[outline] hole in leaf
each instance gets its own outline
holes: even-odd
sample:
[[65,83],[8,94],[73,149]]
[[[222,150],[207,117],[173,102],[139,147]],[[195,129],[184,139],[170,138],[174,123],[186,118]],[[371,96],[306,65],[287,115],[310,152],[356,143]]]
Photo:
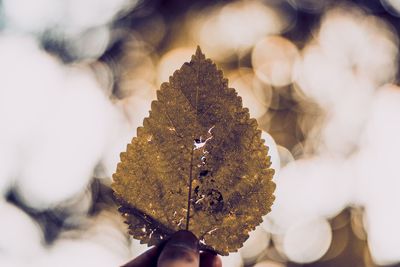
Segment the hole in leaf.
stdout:
[[200,171],[199,175],[202,176],[208,176],[206,175],[210,172],[207,170],[202,170],[204,171]]
[[209,205],[208,209],[213,212],[220,212],[223,210],[224,204],[223,197],[220,191],[214,189],[210,189],[206,197],[208,201]]

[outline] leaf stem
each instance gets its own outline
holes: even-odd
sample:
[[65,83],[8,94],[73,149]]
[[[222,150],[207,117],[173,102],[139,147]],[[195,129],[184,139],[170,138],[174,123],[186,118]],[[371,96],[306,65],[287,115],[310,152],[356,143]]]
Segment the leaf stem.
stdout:
[[[192,195],[191,197],[192,188],[193,176],[192,171],[193,173],[193,161],[195,146],[192,147],[191,155],[190,166],[189,183],[189,187],[188,200],[187,207],[186,226],[186,230],[189,230],[190,215],[191,199]],[[196,116],[198,116],[198,104],[199,90],[199,86],[197,83],[196,89],[195,108]],[[199,74],[200,68],[198,65],[196,72],[197,80],[199,80]],[[201,52],[199,46],[196,52],[197,53]],[[194,137],[193,140],[194,142]]]
[[193,164],[194,148],[192,148],[190,164],[189,184],[189,188],[188,199],[187,208],[186,225],[186,230],[190,230],[189,229],[190,214],[191,200],[192,184],[193,180],[192,173],[193,168]]

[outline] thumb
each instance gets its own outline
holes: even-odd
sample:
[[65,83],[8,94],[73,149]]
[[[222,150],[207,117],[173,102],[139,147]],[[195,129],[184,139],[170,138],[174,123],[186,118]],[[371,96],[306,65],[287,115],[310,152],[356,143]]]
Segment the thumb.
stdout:
[[189,231],[181,230],[176,232],[165,245],[159,257],[157,267],[199,267],[199,243],[197,238]]

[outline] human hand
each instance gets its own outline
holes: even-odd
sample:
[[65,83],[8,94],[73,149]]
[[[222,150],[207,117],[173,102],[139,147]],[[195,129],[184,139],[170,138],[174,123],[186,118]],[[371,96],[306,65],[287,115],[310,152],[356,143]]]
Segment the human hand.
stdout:
[[124,267],[222,267],[221,259],[217,255],[207,251],[199,251],[199,242],[195,236],[189,231],[181,230],[172,235],[171,238],[166,243],[161,246],[152,248],[147,251],[123,266]]

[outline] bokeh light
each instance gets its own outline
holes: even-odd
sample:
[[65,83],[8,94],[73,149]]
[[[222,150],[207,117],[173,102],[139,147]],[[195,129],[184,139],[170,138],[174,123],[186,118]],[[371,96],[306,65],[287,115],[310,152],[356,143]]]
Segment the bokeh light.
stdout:
[[284,86],[292,83],[292,73],[294,65],[299,56],[298,48],[288,40],[279,36],[270,36],[258,42],[255,46],[252,52],[252,65],[259,79],[268,84],[275,86]]
[[223,60],[237,52],[241,52],[249,50],[255,43],[266,35],[280,33],[284,28],[285,24],[284,17],[280,17],[279,10],[275,10],[265,5],[258,1],[237,1],[221,7],[214,10],[204,17],[201,18],[201,23],[198,27],[199,32],[194,34],[194,38],[209,56],[216,59]]
[[301,263],[313,262],[322,257],[328,249],[330,245],[332,237],[331,229],[329,223],[325,219],[319,218],[307,218],[307,219],[298,221],[292,225],[284,235],[283,244],[284,251],[291,260]]

